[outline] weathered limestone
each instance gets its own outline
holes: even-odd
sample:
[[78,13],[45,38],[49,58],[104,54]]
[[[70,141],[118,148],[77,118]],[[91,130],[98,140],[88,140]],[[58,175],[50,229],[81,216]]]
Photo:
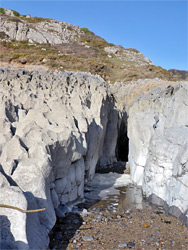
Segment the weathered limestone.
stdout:
[[114,109],[114,100],[109,96],[106,84],[100,77],[84,73],[74,73],[67,72],[59,74],[42,73],[22,71],[9,71],[0,69],[0,99],[1,103],[0,110],[0,161],[1,165],[0,172],[1,187],[0,198],[0,204],[12,205],[25,210],[29,209],[46,208],[45,212],[23,214],[18,211],[0,207],[0,214],[2,222],[1,229],[7,228],[1,241],[3,246],[9,244],[11,248],[36,249],[45,249],[48,245],[48,234],[56,220],[55,211],[60,204],[71,203],[83,198],[84,182],[93,178],[98,163],[106,164],[116,160],[115,151],[118,133],[119,115]]
[[180,216],[188,226],[188,212],[187,208],[188,204],[188,122],[188,82],[183,82],[178,84],[170,85],[168,87],[162,86],[153,90],[134,101],[130,107],[128,113],[129,117],[128,122],[129,151],[129,162],[131,169],[131,179],[138,185],[142,185],[144,195],[150,199],[153,203],[165,206],[170,212],[176,216]]
[[131,177],[134,183],[141,185],[144,193],[153,203],[163,205],[173,214],[182,218],[188,226],[187,198],[188,186],[188,103],[187,99],[188,91],[187,82],[173,84],[156,80],[147,80],[127,85],[116,84],[109,90],[104,81],[99,77],[84,73],[73,73],[67,72],[56,74],[21,71],[11,71],[0,69],[0,76],[0,176],[0,204],[15,206],[24,210],[31,209],[46,208],[45,212],[23,214],[16,210],[0,207],[0,221],[1,225],[0,242],[2,248],[17,249],[46,249],[48,245],[48,234],[55,222],[57,213],[63,203],[70,204],[83,197],[84,183],[93,178],[97,164],[102,166],[113,162],[121,150],[116,147],[122,136],[126,139],[126,128],[128,116],[129,162],[131,170]]
[[29,41],[30,43],[34,43],[45,44],[43,43],[54,44],[71,43],[77,41],[79,36],[81,35],[81,31],[79,27],[68,23],[54,20],[50,19],[44,19],[40,18],[30,22],[30,18],[23,18],[19,20],[15,21],[10,18],[4,17],[6,16],[1,16],[0,19],[0,32],[4,32],[10,39],[14,39],[18,41]]
[[108,53],[108,57],[110,57],[114,56],[121,60],[121,59],[128,58],[126,59],[130,62],[137,62],[138,65],[154,65],[153,62],[151,62],[149,58],[144,56],[143,54],[138,51],[134,49],[125,49],[121,46],[109,46],[104,48],[104,51]]

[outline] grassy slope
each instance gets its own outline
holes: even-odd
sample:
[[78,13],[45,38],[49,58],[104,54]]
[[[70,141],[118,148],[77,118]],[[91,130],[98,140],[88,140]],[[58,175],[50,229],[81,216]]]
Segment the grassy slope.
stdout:
[[[56,45],[55,46],[44,44],[45,45],[37,44],[32,45],[25,41],[17,41],[13,40],[8,42],[2,40],[7,37],[4,32],[0,32],[0,57],[2,61],[7,62],[25,64],[31,64],[48,66],[52,71],[56,69],[63,71],[65,70],[70,71],[83,71],[90,72],[94,74],[98,74],[108,81],[112,82],[123,80],[126,82],[139,79],[152,78],[158,78],[170,80],[177,80],[178,78],[162,68],[153,65],[139,66],[137,62],[130,62],[124,55],[121,60],[117,56],[108,57],[108,54],[104,50],[105,47],[114,45],[109,43],[100,37],[97,36],[86,28],[81,28],[82,34],[78,39],[77,43]],[[4,18],[8,18],[10,22],[21,22],[34,23],[51,20],[37,17],[27,18],[23,16],[6,17],[3,14]]]

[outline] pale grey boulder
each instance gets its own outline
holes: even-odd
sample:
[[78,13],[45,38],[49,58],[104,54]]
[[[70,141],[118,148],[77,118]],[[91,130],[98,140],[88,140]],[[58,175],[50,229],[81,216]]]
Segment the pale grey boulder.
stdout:
[[[29,249],[27,237],[26,232],[26,214],[20,212],[15,210],[6,208],[4,207],[0,207],[0,245],[1,249],[7,249],[8,246],[11,249]],[[23,192],[19,187],[13,185],[13,181],[10,186],[9,181],[11,182],[11,176],[9,180],[8,182],[7,178],[1,173],[0,174],[0,204],[4,204],[12,206],[20,207],[21,209],[26,210],[27,208],[27,201]],[[10,222],[14,221],[14,223],[13,224]]]

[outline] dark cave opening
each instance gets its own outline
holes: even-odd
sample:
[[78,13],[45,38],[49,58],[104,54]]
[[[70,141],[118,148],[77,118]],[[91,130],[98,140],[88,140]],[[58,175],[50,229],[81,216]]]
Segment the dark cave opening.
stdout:
[[116,156],[118,161],[126,162],[128,161],[129,145],[129,139],[127,135],[127,114],[124,114],[121,120],[117,141],[116,152]]

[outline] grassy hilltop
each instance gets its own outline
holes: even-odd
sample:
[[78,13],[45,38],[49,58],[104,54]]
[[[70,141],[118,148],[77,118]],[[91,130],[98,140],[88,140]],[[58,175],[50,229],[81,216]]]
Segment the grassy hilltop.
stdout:
[[[181,79],[181,75],[175,74],[166,70],[159,66],[155,66],[152,62],[141,53],[135,49],[131,48],[125,48],[109,43],[86,28],[82,28],[67,23],[45,18],[37,17],[31,17],[28,15],[21,15],[16,11],[0,8],[0,54],[1,62],[3,62],[20,65],[20,67],[30,65],[40,65],[44,66],[51,71],[57,70],[62,71],[79,71],[90,72],[93,74],[98,74],[110,83],[123,80],[126,83],[133,80],[149,78],[159,78],[169,80],[176,80]],[[43,38],[44,34],[46,40],[41,40],[35,41],[39,35]],[[63,38],[63,31],[67,38],[61,41],[61,32]],[[54,35],[58,38],[52,42],[47,38],[52,39]],[[62,32],[59,31],[59,27],[63,26]],[[36,33],[31,40],[29,37],[29,32],[31,37],[35,33]]]

